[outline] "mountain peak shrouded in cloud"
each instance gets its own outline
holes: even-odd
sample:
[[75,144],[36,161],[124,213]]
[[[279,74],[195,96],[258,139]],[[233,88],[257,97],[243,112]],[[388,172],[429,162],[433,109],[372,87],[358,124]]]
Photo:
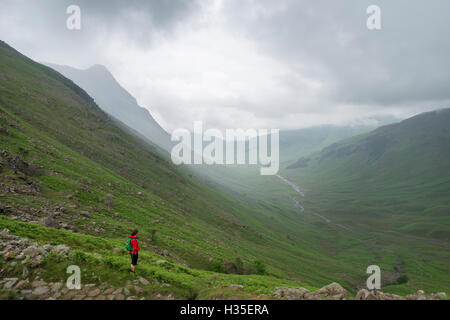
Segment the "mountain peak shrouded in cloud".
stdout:
[[33,59],[84,68],[95,63],[106,65],[120,82],[142,105],[151,106],[154,115],[167,131],[188,126],[200,119],[209,127],[224,128],[267,128],[296,129],[326,124],[345,125],[378,117],[406,118],[418,113],[450,105],[450,75],[446,70],[450,69],[450,42],[442,38],[442,30],[448,29],[449,2],[442,0],[432,1],[378,1],[382,20],[381,30],[371,31],[366,27],[368,0],[355,2],[350,0],[336,1],[236,1],[112,1],[108,3],[82,0],[77,2],[81,9],[82,29],[70,32],[65,26],[67,1],[17,1],[5,0],[0,13],[0,37]]
[[104,65],[99,64],[95,64],[93,65],[86,70],[91,70],[95,71],[102,72],[109,74],[112,76],[112,75],[109,71]]
[[139,106],[135,98],[119,84],[111,73],[105,66],[98,64],[93,65],[85,70],[76,69],[71,67],[52,64],[47,63],[47,65],[73,81],[88,93],[104,111],[131,128],[154,143],[165,149],[169,149],[171,145],[169,136],[153,118],[147,109]]

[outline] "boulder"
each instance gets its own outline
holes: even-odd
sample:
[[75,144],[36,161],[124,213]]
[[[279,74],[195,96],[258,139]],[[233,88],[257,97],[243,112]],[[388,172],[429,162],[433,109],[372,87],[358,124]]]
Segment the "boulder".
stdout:
[[15,256],[14,252],[12,251],[8,251],[4,256],[6,260],[10,260],[14,258]]
[[431,299],[436,300],[444,300],[448,297],[447,296],[445,292],[438,292],[440,293],[433,294],[431,295]]
[[49,291],[50,290],[49,287],[45,286],[40,286],[42,287],[38,287],[33,290],[32,294],[35,295],[41,296],[47,294]]
[[355,300],[404,300],[404,298],[400,296],[393,294],[388,293],[384,293],[380,291],[369,291],[366,289],[362,289],[360,290],[359,290],[355,298]]
[[135,289],[136,294],[138,294],[138,295],[143,293],[144,291],[141,287],[137,286],[134,286],[134,291]]
[[0,232],[0,237],[5,239],[9,239],[11,235],[10,232],[10,230],[6,228],[4,229]]
[[44,281],[40,281],[36,280],[37,281],[33,281],[31,284],[31,285],[33,288],[45,286],[48,284]]
[[149,283],[149,281],[142,277],[138,277],[140,278],[138,279],[141,284],[144,285],[148,285]]
[[108,295],[112,293],[114,290],[115,289],[111,287],[111,288],[106,289],[103,293],[104,295]]
[[380,292],[381,294],[382,299],[380,300],[404,300],[406,299],[398,295],[388,293],[384,293]]
[[84,217],[90,217],[90,213],[87,211],[80,211],[79,214],[80,215]]
[[100,294],[100,289],[94,289],[92,290],[88,293],[89,298],[90,297],[94,297]]
[[77,295],[78,292],[75,290],[71,290],[73,291],[68,291],[68,292],[63,298],[64,300],[68,300],[72,299],[75,295]]
[[61,244],[62,245],[58,245],[52,248],[52,252],[59,255],[66,255],[66,256],[71,252],[71,248],[65,245]]
[[24,256],[21,252],[20,254],[16,256],[17,261],[18,260],[22,260],[25,259],[25,254]]
[[242,285],[234,284],[230,284],[229,287],[230,288],[241,291],[242,289],[243,291],[244,286]]
[[24,279],[26,280],[21,280],[16,284],[15,289],[16,290],[21,290],[29,286],[29,282],[28,279]]
[[310,293],[306,293],[304,296],[305,299],[312,300],[321,300],[325,299],[330,300],[340,300],[348,296],[349,295],[347,291],[339,284],[335,282],[334,282],[330,284]]
[[41,224],[47,227],[55,228],[59,228],[59,222],[55,219],[51,217],[45,217],[40,221],[40,225]]
[[40,266],[41,266],[42,262],[42,257],[39,255],[35,257],[30,261],[29,267],[30,265],[30,268],[36,268]]
[[120,288],[116,290],[111,294],[116,295],[123,293],[122,292],[122,288]]
[[18,280],[18,278],[7,278],[3,280],[6,280],[6,282],[3,287],[5,289],[11,289]]
[[26,297],[26,298],[31,297],[33,291],[31,290],[21,290],[20,293],[20,295]]
[[427,299],[425,295],[425,292],[422,290],[418,290],[417,293],[417,300],[425,300]]
[[26,257],[34,258],[35,257],[41,254],[45,254],[46,253],[44,249],[36,246],[30,246],[22,251],[22,254]]
[[304,299],[304,295],[310,292],[306,289],[302,287],[277,287],[272,295],[274,297],[280,299],[296,300],[300,300]]
[[63,284],[64,283],[58,282],[56,283],[51,284],[51,290],[52,292],[56,292],[60,290],[62,288]]

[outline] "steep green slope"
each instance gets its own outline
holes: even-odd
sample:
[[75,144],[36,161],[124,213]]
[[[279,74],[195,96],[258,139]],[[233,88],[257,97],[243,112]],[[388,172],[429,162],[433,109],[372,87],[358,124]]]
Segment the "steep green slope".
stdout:
[[297,162],[296,168],[284,171],[288,176],[306,189],[310,200],[316,203],[315,208],[320,212],[329,214],[340,220],[362,227],[367,225],[385,230],[397,230],[415,235],[450,241],[450,198],[448,192],[450,188],[450,108],[418,115],[398,123],[379,128],[367,134],[336,143],[309,157],[304,157]]

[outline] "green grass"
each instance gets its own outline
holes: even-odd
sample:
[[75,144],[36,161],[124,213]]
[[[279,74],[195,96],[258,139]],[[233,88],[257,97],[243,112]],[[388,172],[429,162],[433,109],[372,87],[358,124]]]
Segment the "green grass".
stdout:
[[[162,258],[150,251],[143,250],[140,254],[139,263],[136,269],[136,274],[129,273],[129,254],[124,249],[118,253],[113,252],[113,248],[123,248],[123,243],[119,240],[107,239],[64,231],[23,222],[14,221],[4,217],[0,217],[0,228],[8,228],[13,234],[36,241],[42,246],[46,244],[58,245],[63,243],[74,248],[68,258],[49,253],[41,267],[45,271],[41,278],[48,282],[56,282],[65,281],[68,276],[66,270],[69,265],[76,265],[80,267],[83,284],[106,282],[113,286],[124,286],[127,280],[133,280],[140,276],[153,280],[157,280],[158,284],[153,284],[146,288],[148,294],[154,293],[169,292],[180,298],[195,298],[201,293],[203,298],[208,298],[219,288],[233,284],[244,285],[243,294],[252,297],[261,294],[271,294],[276,286],[303,286],[311,290],[316,288],[295,282],[267,276],[253,275],[240,275],[224,274],[190,268],[181,265],[169,258],[165,258],[168,262],[160,264],[155,263]],[[22,265],[18,264],[14,272],[18,277],[22,272]],[[93,253],[102,254],[101,258],[95,257]],[[163,283],[170,284],[170,287],[161,287]]]

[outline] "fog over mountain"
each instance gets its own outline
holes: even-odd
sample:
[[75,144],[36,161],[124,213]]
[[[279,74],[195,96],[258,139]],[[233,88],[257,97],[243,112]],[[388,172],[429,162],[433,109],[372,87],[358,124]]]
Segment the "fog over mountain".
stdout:
[[203,120],[208,127],[229,128],[267,128],[296,129],[325,124],[360,124],[374,116],[394,116],[402,119],[421,112],[450,106],[449,41],[443,41],[443,30],[448,30],[448,14],[450,7],[449,1],[376,1],[381,10],[382,30],[370,31],[366,26],[368,1],[271,1],[136,1],[110,1],[106,3],[80,0],[82,29],[73,31],[66,29],[66,8],[73,2],[48,0],[34,1],[4,0],[0,14],[0,37],[33,59],[84,68],[97,64],[105,65],[115,76],[120,84],[136,97],[139,104],[148,108],[161,126],[167,130],[190,125],[196,120]]
[[52,68],[73,81],[87,92],[105,112],[106,112],[141,134],[154,143],[166,149],[170,148],[171,144],[169,135],[159,125],[152,117],[148,110],[138,105],[136,99],[117,83],[113,75],[102,65],[95,65],[85,70],[81,70],[67,66],[63,66],[52,64],[47,64]]

